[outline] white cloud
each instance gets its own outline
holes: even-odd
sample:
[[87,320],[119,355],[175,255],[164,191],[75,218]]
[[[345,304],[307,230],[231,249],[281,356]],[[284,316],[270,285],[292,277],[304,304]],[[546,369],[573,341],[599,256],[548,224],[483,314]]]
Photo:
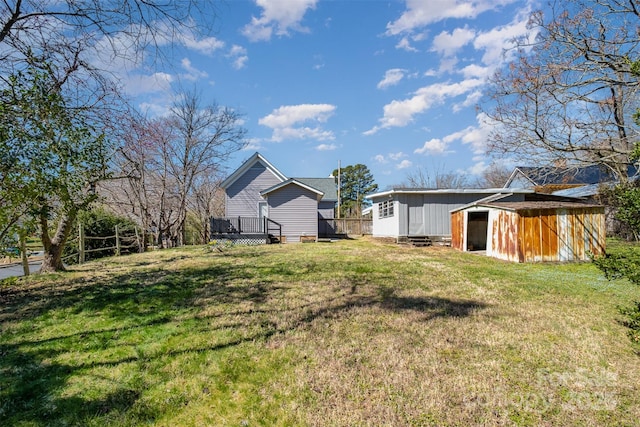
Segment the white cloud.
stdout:
[[477,125],[468,127],[462,130],[449,134],[442,138],[435,138],[425,142],[423,146],[413,151],[418,154],[429,154],[433,155],[444,154],[452,152],[449,148],[450,144],[455,141],[459,141],[466,145],[470,145],[473,152],[477,155],[481,155],[485,153],[486,149],[486,145],[489,135],[494,128],[496,124],[491,121],[485,113],[479,113],[476,117]]
[[224,42],[219,40],[214,37],[209,37],[198,39],[196,37],[193,33],[189,32],[183,32],[177,35],[177,40],[187,48],[198,52],[204,54],[208,55],[219,49],[221,49],[225,46]]
[[476,79],[470,79],[455,83],[438,83],[421,88],[414,93],[412,97],[404,100],[395,100],[383,107],[384,112],[383,117],[379,119],[379,125],[365,132],[365,135],[371,135],[382,129],[393,127],[402,127],[408,125],[413,119],[414,115],[422,113],[435,105],[441,104],[448,99],[463,95],[483,84],[482,80]]
[[383,80],[378,83],[377,88],[382,89],[398,84],[405,76],[406,70],[397,68],[393,69],[387,70],[383,79]]
[[490,134],[498,124],[490,119],[485,113],[480,113],[476,116],[477,126],[469,127],[461,139],[462,143],[470,145],[472,147],[472,151],[476,154],[484,154],[486,150],[488,138]]
[[170,74],[159,72],[151,75],[130,75],[124,82],[125,89],[127,93],[134,96],[146,93],[163,92],[170,91],[170,84],[175,81],[175,78]]
[[528,18],[525,14],[521,13],[514,22],[508,25],[494,28],[489,31],[483,33],[479,33],[475,39],[473,45],[478,50],[485,50],[481,61],[486,65],[492,67],[497,67],[509,58],[504,57],[506,50],[514,46],[513,39],[526,35],[529,31],[527,27],[527,22]]
[[454,104],[452,107],[452,112],[458,112],[465,108],[476,106],[479,102],[483,95],[483,91],[477,90],[468,95],[463,102]]
[[318,151],[332,151],[336,149],[337,149],[337,145],[333,144],[321,144],[317,146],[314,148]]
[[206,72],[196,69],[188,58],[183,58],[181,62],[181,66],[186,72],[186,74],[182,74],[181,77],[189,81],[196,81],[201,78],[205,78],[209,76]]
[[476,78],[480,79],[485,80],[493,73],[493,69],[489,67],[485,67],[475,64],[471,64],[459,70],[461,75],[465,78],[469,79],[470,78]]
[[256,4],[263,9],[260,18],[252,17],[251,22],[242,28],[242,32],[250,41],[269,41],[274,33],[278,36],[289,35],[290,30],[301,32],[307,32],[310,30],[300,24],[308,9],[314,9],[318,0],[255,0]]
[[410,42],[408,37],[404,37],[394,46],[398,49],[401,49],[410,52],[419,52],[417,51],[419,50],[412,46]]
[[488,166],[485,161],[478,161],[478,162],[471,166],[466,172],[469,174],[478,176],[482,174],[488,167]]
[[423,147],[416,149],[414,152],[418,154],[425,154],[425,153],[433,155],[438,155],[446,153],[448,145],[446,141],[442,139],[435,138],[430,140],[429,140],[424,143]]
[[232,64],[235,69],[240,69],[244,68],[249,58],[248,57],[246,48],[238,45],[233,45],[229,52],[226,56],[232,59]]
[[290,127],[292,128],[279,128],[273,129],[273,134],[271,140],[275,142],[281,142],[285,140],[294,140],[309,139],[321,141],[330,140],[334,140],[335,138],[333,132],[324,130],[319,127],[300,127],[296,128]]
[[374,159],[375,161],[382,164],[387,163],[387,161],[384,155],[379,154],[374,157]]
[[501,7],[503,5],[514,2],[516,0],[406,0],[407,9],[396,21],[387,23],[387,35],[396,35],[406,33],[411,33],[417,29],[442,20],[450,18],[464,18],[473,19],[483,12]]
[[396,161],[408,156],[406,154],[402,152],[397,152],[399,153],[389,153],[389,158],[395,161]]
[[466,28],[457,28],[451,33],[444,31],[434,37],[431,50],[439,53],[444,56],[451,56],[474,39],[476,32],[465,27]]
[[288,139],[301,139],[332,140],[335,138],[333,132],[324,130],[318,126],[314,127],[302,126],[305,123],[310,122],[325,123],[333,114],[336,108],[334,105],[326,104],[300,104],[302,105],[283,106],[274,110],[268,115],[259,119],[258,123],[272,129],[273,131],[272,140],[278,142]]
[[450,57],[446,57],[441,60],[440,65],[438,72],[438,74],[449,73],[453,73],[456,69],[456,67],[458,63],[458,58],[454,56]]
[[258,151],[262,149],[262,147],[261,140],[257,138],[250,138],[252,139],[247,139],[246,142],[247,143],[243,149],[243,151]]
[[406,160],[404,160],[398,164],[396,166],[397,169],[404,169],[409,168],[414,165],[413,164],[411,161],[404,159]]

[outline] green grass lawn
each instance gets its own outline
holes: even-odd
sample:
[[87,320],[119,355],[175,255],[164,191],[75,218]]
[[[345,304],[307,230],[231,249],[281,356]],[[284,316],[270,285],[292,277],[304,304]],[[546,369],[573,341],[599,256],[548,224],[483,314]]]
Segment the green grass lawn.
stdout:
[[640,289],[624,281],[607,282],[592,264],[513,264],[443,248],[412,248],[361,239],[329,243],[227,248],[222,252],[193,247],[107,259],[74,267],[69,273],[23,278],[0,285],[0,425],[23,426],[67,425],[254,426],[586,425],[637,425],[640,413],[640,357],[622,324],[618,308],[640,299]]

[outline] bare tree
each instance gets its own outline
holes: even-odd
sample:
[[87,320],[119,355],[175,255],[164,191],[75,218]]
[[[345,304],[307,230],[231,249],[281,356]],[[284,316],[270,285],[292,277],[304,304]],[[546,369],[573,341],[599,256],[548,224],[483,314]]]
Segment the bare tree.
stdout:
[[517,159],[540,164],[553,164],[564,160],[569,165],[602,165],[621,178],[626,177],[627,166],[631,164],[630,155],[638,136],[632,127],[632,116],[636,109],[638,81],[631,71],[632,61],[638,58],[640,38],[637,2],[633,0],[568,0],[552,2],[546,13],[539,11],[532,14],[530,20],[531,33],[536,35],[534,40],[520,39],[516,59],[494,76],[485,110],[498,124],[490,137],[489,151],[495,155],[509,154]]
[[245,129],[239,125],[241,117],[239,113],[227,107],[221,107],[214,103],[206,106],[202,105],[202,100],[196,92],[184,92],[171,110],[171,123],[175,131],[176,137],[169,148],[168,159],[172,176],[175,180],[178,187],[179,209],[178,213],[179,217],[177,225],[177,244],[183,244],[185,240],[185,228],[188,199],[194,187],[194,183],[197,178],[208,176],[215,176],[229,156],[243,148],[246,144],[244,137],[246,133]]
[[206,244],[210,238],[210,218],[224,216],[224,190],[219,186],[222,181],[221,176],[210,174],[206,174],[194,180],[192,195],[189,198],[189,208],[197,220],[197,225],[198,239],[202,244]]
[[[167,117],[151,120],[137,119],[130,122],[131,130],[118,154],[117,162],[125,177],[121,182],[105,186],[115,205],[125,207],[145,229],[154,231],[157,243],[161,247],[185,244],[187,212],[192,208],[203,223],[207,222],[217,196],[216,187],[224,163],[230,155],[244,147],[246,130],[239,125],[241,116],[233,110],[215,105],[202,106],[199,97],[193,93],[183,93]],[[207,234],[205,223],[203,234]]]
[[451,189],[456,188],[465,188],[469,187],[469,181],[467,176],[463,174],[452,172],[444,172],[440,170],[430,171],[420,166],[406,175],[406,181],[401,185],[411,188],[433,188],[442,189],[447,188]]
[[504,187],[511,175],[514,169],[502,166],[497,163],[492,163],[489,167],[484,170],[478,182],[478,187],[495,188],[500,188]]

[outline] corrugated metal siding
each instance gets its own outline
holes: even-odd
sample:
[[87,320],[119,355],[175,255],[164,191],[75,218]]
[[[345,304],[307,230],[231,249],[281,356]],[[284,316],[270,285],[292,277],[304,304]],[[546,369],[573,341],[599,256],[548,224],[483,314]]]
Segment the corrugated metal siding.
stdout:
[[478,200],[487,194],[475,194],[471,193],[467,194],[449,193],[451,194],[425,194],[423,200],[424,222],[424,234],[429,236],[452,235],[451,223],[450,221],[451,211]]
[[287,185],[269,194],[268,198],[270,218],[282,225],[282,232],[288,242],[300,242],[300,236],[306,235],[318,237],[318,203],[316,198],[316,194],[297,185]]
[[520,252],[518,244],[518,217],[516,213],[512,212],[494,209],[489,211],[489,240],[487,243],[487,255],[497,258],[509,261],[520,261]]
[[254,217],[259,217],[258,206],[258,202],[264,200],[259,193],[263,190],[282,182],[261,163],[256,163],[242,176],[235,181],[226,191],[226,202],[225,211],[227,217],[245,216]]
[[589,259],[589,254],[599,255],[604,253],[605,243],[605,227],[604,208],[586,208],[582,209],[529,210],[513,211],[494,209],[489,214],[490,231],[490,240],[487,247],[487,254],[500,259],[519,262],[562,261],[583,261]]

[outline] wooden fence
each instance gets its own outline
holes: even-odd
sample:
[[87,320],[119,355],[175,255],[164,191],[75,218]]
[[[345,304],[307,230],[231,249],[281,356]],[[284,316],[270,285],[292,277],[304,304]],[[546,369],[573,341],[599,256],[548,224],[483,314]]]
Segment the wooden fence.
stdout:
[[319,235],[322,237],[329,237],[337,235],[372,235],[372,219],[350,218],[342,218],[340,219],[319,219]]
[[[81,264],[90,258],[89,254],[101,252],[106,252],[105,256],[113,255],[118,256],[125,252],[129,253],[134,252],[139,252],[144,246],[143,238],[137,227],[134,228],[133,233],[124,233],[117,224],[114,229],[114,235],[106,236],[86,236],[84,228],[81,223],[78,228],[78,235],[72,240],[67,242],[67,247],[73,247],[78,248],[70,254],[64,255],[63,262],[76,261]],[[87,243],[93,241],[104,242],[98,246]]]

